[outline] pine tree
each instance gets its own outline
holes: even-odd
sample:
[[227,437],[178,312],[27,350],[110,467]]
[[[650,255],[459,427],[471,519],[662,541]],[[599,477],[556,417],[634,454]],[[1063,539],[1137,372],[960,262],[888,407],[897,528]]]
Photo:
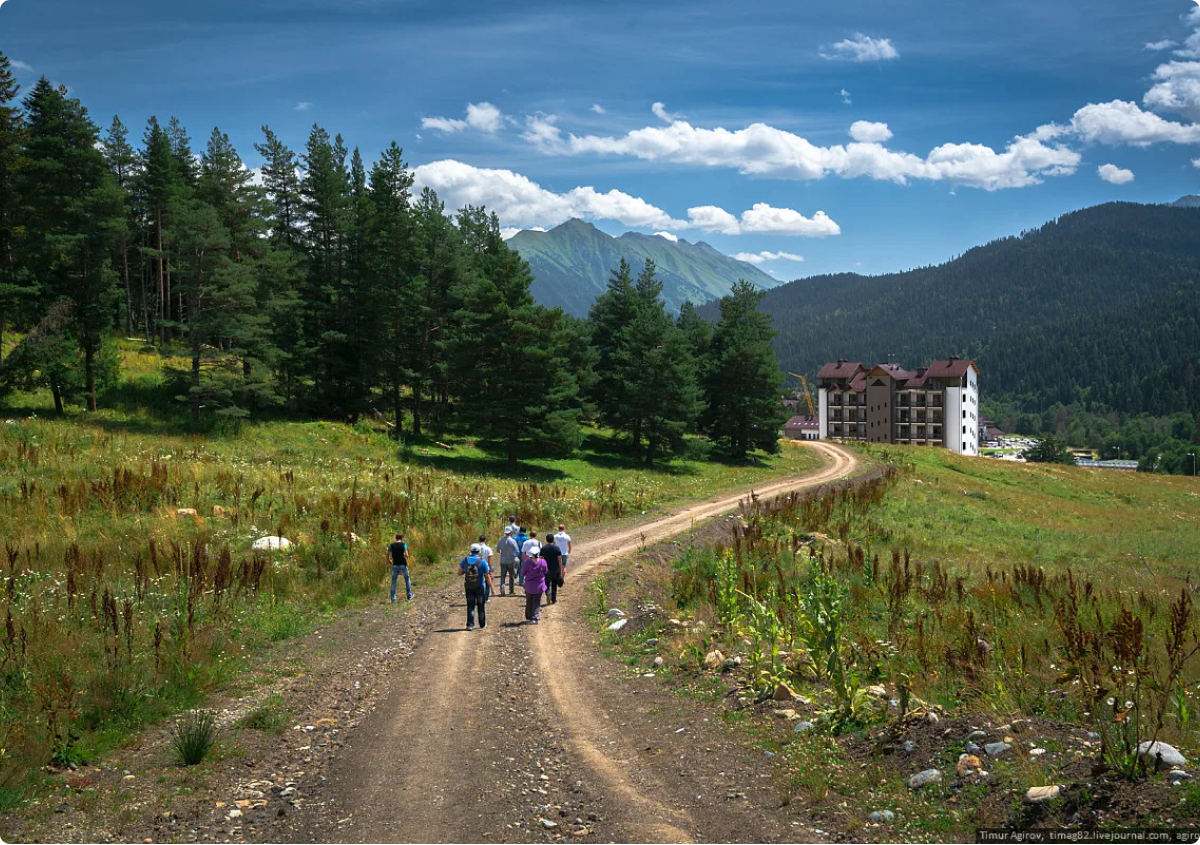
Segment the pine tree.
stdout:
[[18,217],[17,164],[24,133],[24,120],[18,102],[19,88],[12,73],[9,59],[0,51],[0,360],[4,355],[3,345],[4,331],[19,302],[31,292],[28,282],[20,277],[17,255],[16,221]]
[[297,172],[298,164],[295,153],[279,140],[269,127],[263,125],[264,143],[255,145],[255,149],[264,160],[261,170],[264,187],[274,208],[271,224],[271,237],[276,243],[298,251],[304,247],[304,224],[300,192],[300,180]]
[[24,243],[26,264],[40,283],[40,298],[47,304],[63,298],[71,302],[71,333],[83,356],[84,386],[87,410],[96,410],[96,376],[103,335],[116,293],[108,248],[121,221],[120,193],[98,147],[98,129],[78,100],[68,97],[65,87],[55,87],[43,76],[24,102],[29,121],[16,188],[22,200],[22,223],[27,234]]
[[[393,141],[374,165],[370,175],[370,193],[373,215],[369,235],[371,293],[368,305],[383,321],[375,326],[372,340],[378,354],[378,372],[390,403],[397,437],[403,433],[402,404],[402,387],[413,380],[414,354],[420,346],[413,341],[425,328],[423,324],[424,307],[413,279],[418,275],[413,264],[416,242],[415,223],[410,205],[410,194],[413,178],[404,161],[402,150]],[[414,420],[414,430],[419,432],[419,424]]]
[[[154,291],[153,297],[143,296],[144,317],[149,336],[157,336],[160,343],[166,344],[171,338],[174,313],[172,302],[169,235],[175,210],[190,199],[191,189],[173,147],[173,140],[154,117],[150,117],[144,137],[140,168],[134,183],[136,204],[146,227],[146,245],[142,250],[152,263]],[[155,303],[153,321],[147,304],[151,297]]]
[[134,310],[129,253],[129,233],[133,227],[132,214],[132,189],[138,163],[137,153],[128,140],[128,130],[116,115],[102,143],[102,149],[120,194],[123,224],[117,231],[117,261],[124,291],[124,328],[126,336],[132,335]]
[[624,372],[620,365],[622,329],[631,322],[635,314],[634,287],[631,268],[623,257],[618,267],[611,275],[605,292],[596,299],[589,312],[588,321],[591,327],[590,344],[596,351],[595,375],[590,398],[602,423],[620,431],[629,431],[627,392]]
[[769,317],[757,310],[764,293],[748,283],[739,280],[729,295],[720,301],[721,320],[714,330],[705,396],[706,411],[703,417],[703,426],[708,435],[724,447],[732,458],[742,460],[752,448],[774,453],[778,449],[778,439],[784,416],[778,397],[778,391],[783,379],[770,343],[775,334]]

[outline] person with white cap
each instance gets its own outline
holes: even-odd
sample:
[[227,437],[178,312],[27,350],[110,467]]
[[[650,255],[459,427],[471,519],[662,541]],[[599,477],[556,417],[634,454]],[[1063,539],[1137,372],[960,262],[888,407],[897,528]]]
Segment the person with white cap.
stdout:
[[[489,571],[493,570],[492,559],[494,552],[486,542],[486,535],[481,534],[478,539],[479,552],[481,556],[488,565]],[[485,601],[490,601],[491,591],[490,585],[486,592]]]
[[498,541],[497,550],[499,558],[501,577],[501,586],[499,594],[504,595],[505,578],[508,577],[509,589],[509,595],[515,594],[515,590],[518,572],[520,565],[520,551],[517,543],[513,535],[514,531],[513,526],[505,526],[503,537]]
[[536,545],[529,548],[529,554],[522,563],[522,573],[524,580],[524,589],[526,596],[525,618],[528,623],[538,624],[540,620],[540,612],[542,596],[546,586],[547,566],[546,561],[540,558],[540,546]]
[[459,570],[464,579],[464,585],[467,607],[467,622],[466,627],[468,631],[474,629],[475,613],[478,609],[480,629],[486,628],[486,598],[491,589],[491,576],[487,561],[481,556],[478,544],[472,544],[469,555],[460,561]]

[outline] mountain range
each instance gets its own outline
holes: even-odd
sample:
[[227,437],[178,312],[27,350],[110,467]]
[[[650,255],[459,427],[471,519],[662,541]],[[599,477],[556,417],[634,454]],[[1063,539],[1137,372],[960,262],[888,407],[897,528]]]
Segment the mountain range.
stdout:
[[705,243],[630,232],[614,238],[582,220],[571,219],[548,231],[524,230],[507,241],[529,264],[534,277],[532,292],[539,303],[551,307],[559,306],[574,316],[585,317],[594,299],[606,290],[608,280],[623,257],[628,261],[635,276],[642,268],[647,258],[654,259],[668,309],[676,311],[686,300],[698,304],[726,296],[737,279],[743,279],[763,289],[770,289],[783,283],[754,266],[724,254]]
[[[772,317],[779,334],[774,342],[782,369],[814,375],[823,363],[841,358],[868,363],[893,361],[912,368],[952,354],[974,358],[981,369],[981,392],[1013,399],[1028,410],[1041,410],[1055,403],[1095,400],[1118,412],[1163,414],[1200,411],[1200,209],[1185,201],[1164,205],[1111,203],[1063,215],[1039,228],[978,247],[941,265],[872,277],[850,274],[824,275],[797,280],[768,291],[760,308]],[[699,309],[710,320],[720,316],[712,304]]]

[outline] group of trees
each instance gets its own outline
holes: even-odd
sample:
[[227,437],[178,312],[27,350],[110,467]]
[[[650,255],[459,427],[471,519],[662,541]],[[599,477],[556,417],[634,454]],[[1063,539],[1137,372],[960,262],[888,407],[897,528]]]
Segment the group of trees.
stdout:
[[[677,449],[688,431],[709,434],[737,458],[754,448],[774,448],[781,420],[776,399],[780,375],[771,349],[769,321],[755,310],[760,297],[749,285],[740,285],[723,304],[719,325],[706,324],[689,306],[677,320],[665,310],[652,261],[634,282],[624,264],[586,322],[534,303],[528,265],[503,242],[497,217],[470,205],[449,216],[433,190],[412,194],[413,176],[395,142],[368,168],[359,151],[315,125],[302,152],[294,152],[266,126],[256,150],[263,162],[257,180],[224,133],[215,128],[199,156],[180,121],[150,119],[138,147],[118,117],[103,135],[78,100],[43,77],[22,101],[7,59],[0,53],[0,390],[50,389],[57,410],[76,400],[92,411],[120,366],[112,338],[137,336],[175,362],[170,389],[195,423],[212,414],[239,417],[272,409],[351,421],[369,413],[389,420],[397,434],[458,427],[501,444],[514,465],[522,444],[560,452],[578,445],[581,421],[593,415],[626,435],[648,464]],[[21,336],[16,344],[5,342],[6,327]]]

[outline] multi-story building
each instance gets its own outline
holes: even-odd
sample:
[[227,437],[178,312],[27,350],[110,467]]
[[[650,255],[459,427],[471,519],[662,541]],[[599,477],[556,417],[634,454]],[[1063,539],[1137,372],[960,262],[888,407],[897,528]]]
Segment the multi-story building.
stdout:
[[818,375],[820,437],[911,445],[940,446],[962,454],[979,455],[978,367],[973,361],[952,357],[909,372],[895,364],[880,364],[869,368],[860,363],[842,360],[824,365]]

